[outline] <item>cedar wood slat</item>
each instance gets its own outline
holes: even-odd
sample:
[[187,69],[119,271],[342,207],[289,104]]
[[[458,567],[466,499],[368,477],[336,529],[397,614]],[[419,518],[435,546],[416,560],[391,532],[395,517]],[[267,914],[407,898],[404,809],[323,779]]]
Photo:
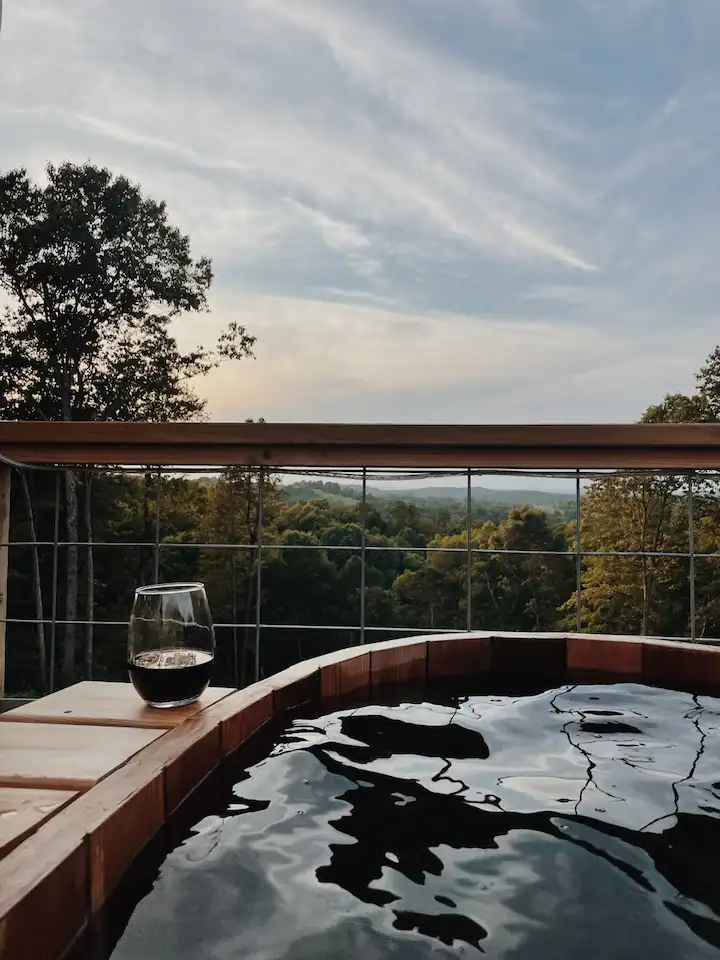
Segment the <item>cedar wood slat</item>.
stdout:
[[464,467],[602,469],[607,468],[676,469],[720,469],[720,424],[442,425],[242,423],[96,423],[0,422],[0,454],[25,463],[120,465],[240,465],[278,467],[352,467],[457,468]]

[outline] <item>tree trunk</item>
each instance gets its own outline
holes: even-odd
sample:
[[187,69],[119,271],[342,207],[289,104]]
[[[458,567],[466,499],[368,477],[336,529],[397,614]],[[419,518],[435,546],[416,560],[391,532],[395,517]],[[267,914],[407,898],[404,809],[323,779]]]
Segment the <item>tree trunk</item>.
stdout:
[[78,510],[77,479],[73,470],[65,470],[66,525],[68,545],[67,549],[65,613],[65,626],[61,680],[64,687],[72,684],[75,679],[76,637],[77,602],[78,596]]
[[32,545],[31,549],[33,590],[36,621],[36,637],[37,641],[40,690],[44,695],[48,690],[47,655],[46,651],[43,604],[41,575],[34,509],[26,472],[22,469],[20,473],[21,485]]
[[94,618],[94,556],[92,543],[93,539],[92,522],[92,474],[88,471],[86,475],[84,506],[84,523],[87,541],[86,570],[86,586],[85,597],[86,613],[85,618],[86,622],[85,631],[85,671],[86,679],[93,680]]

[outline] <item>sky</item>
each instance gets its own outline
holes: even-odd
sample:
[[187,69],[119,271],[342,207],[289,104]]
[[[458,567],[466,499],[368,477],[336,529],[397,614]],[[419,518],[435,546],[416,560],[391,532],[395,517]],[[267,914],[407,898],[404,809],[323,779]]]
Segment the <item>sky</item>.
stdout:
[[630,422],[668,392],[693,390],[694,374],[720,339],[717,304],[720,291],[720,57],[720,2],[711,0],[122,0],[4,0],[0,55],[0,170],[23,166],[40,179],[47,162],[91,160],[139,182],[147,194],[167,201],[171,220],[191,237],[194,254],[212,256],[215,272],[208,316],[179,319],[174,329],[182,345],[211,344],[229,320],[239,320],[257,337],[256,359],[222,367],[199,385],[214,420],[397,422]]

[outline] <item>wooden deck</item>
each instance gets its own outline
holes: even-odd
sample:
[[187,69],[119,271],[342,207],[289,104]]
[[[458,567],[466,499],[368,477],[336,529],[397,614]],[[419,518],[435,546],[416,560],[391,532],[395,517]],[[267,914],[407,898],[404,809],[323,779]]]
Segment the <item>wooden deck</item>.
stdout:
[[225,688],[209,688],[196,704],[179,709],[157,710],[146,706],[129,683],[83,682],[0,715],[0,858],[63,808],[167,732],[234,692]]

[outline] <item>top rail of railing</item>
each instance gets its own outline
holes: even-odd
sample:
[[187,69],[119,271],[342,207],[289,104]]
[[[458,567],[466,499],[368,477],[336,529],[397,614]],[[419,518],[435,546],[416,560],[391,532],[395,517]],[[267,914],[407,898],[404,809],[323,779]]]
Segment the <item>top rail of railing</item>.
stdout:
[[720,470],[720,424],[601,424],[463,425],[287,423],[178,423],[34,422],[0,422],[0,455],[25,464],[91,465],[224,466],[321,468],[344,467],[448,468]]

